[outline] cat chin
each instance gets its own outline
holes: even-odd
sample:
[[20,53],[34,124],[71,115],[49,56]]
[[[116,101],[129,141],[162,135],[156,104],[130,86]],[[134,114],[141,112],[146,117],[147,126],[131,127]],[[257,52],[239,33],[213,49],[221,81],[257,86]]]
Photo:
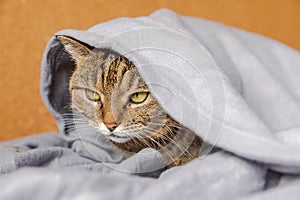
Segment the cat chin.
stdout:
[[107,138],[113,142],[118,143],[124,143],[130,140],[130,138],[122,137],[108,136]]

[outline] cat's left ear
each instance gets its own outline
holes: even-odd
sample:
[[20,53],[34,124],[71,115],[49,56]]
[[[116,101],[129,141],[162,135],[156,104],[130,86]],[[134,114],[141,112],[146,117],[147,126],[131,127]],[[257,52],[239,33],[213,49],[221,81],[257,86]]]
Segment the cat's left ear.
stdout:
[[72,57],[76,62],[78,62],[84,58],[93,51],[88,47],[72,38],[65,36],[57,36],[56,38],[62,43],[65,49]]

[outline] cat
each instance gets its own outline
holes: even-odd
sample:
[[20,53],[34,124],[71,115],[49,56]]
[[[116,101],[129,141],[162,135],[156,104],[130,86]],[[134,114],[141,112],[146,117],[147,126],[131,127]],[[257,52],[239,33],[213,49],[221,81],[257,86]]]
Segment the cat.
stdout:
[[71,97],[71,106],[74,111],[85,117],[90,127],[96,129],[99,134],[103,134],[114,146],[128,156],[138,152],[144,148],[150,147],[159,151],[165,161],[166,169],[176,166],[182,165],[199,156],[202,140],[190,130],[178,123],[169,116],[165,112],[150,92],[147,85],[143,80],[134,64],[124,56],[112,50],[105,48],[94,48],[67,36],[56,36],[57,39],[68,53],[75,64],[75,69],[69,81],[69,90]]

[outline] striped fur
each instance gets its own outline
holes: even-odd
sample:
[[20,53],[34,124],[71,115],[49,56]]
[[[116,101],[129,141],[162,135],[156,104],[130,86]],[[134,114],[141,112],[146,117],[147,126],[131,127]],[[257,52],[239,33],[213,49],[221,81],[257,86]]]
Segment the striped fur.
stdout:
[[[75,61],[76,68],[70,80],[70,92],[72,99],[72,107],[74,111],[83,115],[87,120],[91,128],[96,130],[97,133],[104,134],[114,146],[125,154],[129,156],[140,151],[141,149],[149,147],[156,149],[161,153],[166,163],[167,168],[183,164],[197,157],[202,143],[202,140],[188,129],[182,126],[166,114],[158,103],[151,94],[147,86],[138,72],[134,64],[125,57],[109,49],[93,49],[76,41],[71,38],[63,36],[58,36],[58,40],[63,44],[65,49]],[[143,103],[137,104],[133,103],[129,100],[131,95],[137,92],[148,92],[147,98]],[[101,100],[96,102],[88,100],[85,93],[87,89],[95,92],[100,95]],[[114,130],[109,129],[113,126]]]

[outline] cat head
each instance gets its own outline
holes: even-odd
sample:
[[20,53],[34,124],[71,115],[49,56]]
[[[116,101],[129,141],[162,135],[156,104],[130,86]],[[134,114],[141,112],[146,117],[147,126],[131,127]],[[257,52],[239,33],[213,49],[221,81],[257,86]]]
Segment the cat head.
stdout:
[[70,55],[75,62],[75,70],[70,79],[69,86],[73,111],[84,116],[91,128],[97,130],[97,133],[102,134],[115,143],[125,143],[133,139],[137,139],[141,140],[161,134],[167,129],[166,124],[171,120],[166,114],[151,94],[146,84],[140,75],[134,64],[124,56],[112,50],[103,48],[93,48],[87,45],[65,36],[58,36],[57,38],[63,45],[65,49]]

